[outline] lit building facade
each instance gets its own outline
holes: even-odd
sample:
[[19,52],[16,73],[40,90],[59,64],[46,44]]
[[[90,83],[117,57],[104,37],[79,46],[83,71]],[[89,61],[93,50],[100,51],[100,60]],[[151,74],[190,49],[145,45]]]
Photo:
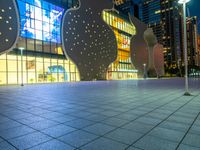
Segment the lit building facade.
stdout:
[[132,38],[136,33],[135,26],[131,24],[127,17],[127,16],[118,15],[117,13],[112,12],[108,12],[104,11],[103,14],[103,18],[112,28],[115,34],[117,40],[118,46],[118,54],[117,58],[115,62],[111,64],[108,70],[107,79],[112,80],[128,79],[132,79],[137,78],[137,71],[134,67],[131,61],[130,42]]
[[[47,1],[41,0],[16,0],[19,9],[20,27],[20,31],[18,40],[15,48],[11,51],[7,53],[0,55],[0,85],[13,84],[21,84],[22,82],[26,84],[39,83],[66,82],[78,81],[80,80],[78,71],[75,65],[71,61],[67,59],[63,53],[61,39],[61,21],[64,11],[78,3],[74,2],[76,1],[69,0],[65,2],[65,8],[58,6],[64,4],[59,1],[58,5],[53,4]],[[23,55],[21,58],[21,50],[23,50]]]
[[[77,7],[77,0],[61,0],[57,1],[49,0],[15,0],[19,10],[19,18],[20,26],[19,37],[15,46],[11,51],[4,53],[0,55],[0,85],[15,84],[25,83],[24,84],[44,83],[67,82],[74,82],[82,80],[76,64],[69,60],[64,53],[62,39],[61,40],[62,20],[63,16],[67,9],[73,7]],[[130,42],[131,38],[135,33],[135,28],[126,17],[113,13],[104,11],[102,14],[105,22],[113,28],[118,45],[118,55],[116,61],[110,65],[107,71],[107,79],[109,80],[130,79],[137,78],[137,70],[135,70],[131,62],[130,53]]]

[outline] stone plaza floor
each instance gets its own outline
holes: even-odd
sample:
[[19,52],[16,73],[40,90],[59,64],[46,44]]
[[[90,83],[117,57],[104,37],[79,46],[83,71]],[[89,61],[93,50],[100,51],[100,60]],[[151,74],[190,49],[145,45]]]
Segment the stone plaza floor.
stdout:
[[190,90],[193,96],[183,96],[184,90],[184,80],[176,78],[174,79],[147,80],[109,81],[50,84],[45,84],[18,86],[4,86],[0,87],[0,150],[30,149],[31,150],[70,150],[74,149],[81,150],[171,150],[200,150],[200,79],[190,79]]

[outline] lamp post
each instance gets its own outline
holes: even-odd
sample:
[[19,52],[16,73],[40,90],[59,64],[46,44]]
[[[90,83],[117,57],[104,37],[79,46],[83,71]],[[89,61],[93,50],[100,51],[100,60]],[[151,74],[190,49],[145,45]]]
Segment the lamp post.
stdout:
[[189,93],[188,84],[188,64],[187,49],[187,35],[186,31],[187,33],[186,24],[186,3],[187,3],[191,0],[180,0],[177,2],[183,5],[183,16],[184,32],[184,54],[185,70],[185,91],[184,95],[186,96],[190,96],[191,94]]
[[21,52],[21,86],[24,86],[23,81],[23,52],[24,48],[22,47],[19,48]]

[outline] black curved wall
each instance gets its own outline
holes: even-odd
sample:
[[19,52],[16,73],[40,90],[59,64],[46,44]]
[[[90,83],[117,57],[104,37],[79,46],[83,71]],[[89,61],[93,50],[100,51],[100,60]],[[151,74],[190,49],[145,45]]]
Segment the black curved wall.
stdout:
[[15,44],[17,40],[19,33],[19,21],[18,8],[17,8],[15,0],[1,0],[0,3],[0,54],[4,53],[9,50],[12,50],[12,48]]
[[71,9],[64,14],[63,21],[62,33],[63,47],[66,55],[77,65],[80,75],[81,80],[106,80],[106,75],[107,69],[112,62],[116,60],[117,54],[117,42],[114,33],[110,27],[103,21],[102,14],[103,9],[111,9],[113,6],[113,2],[106,0],[80,0],[79,3],[79,8],[75,9]]

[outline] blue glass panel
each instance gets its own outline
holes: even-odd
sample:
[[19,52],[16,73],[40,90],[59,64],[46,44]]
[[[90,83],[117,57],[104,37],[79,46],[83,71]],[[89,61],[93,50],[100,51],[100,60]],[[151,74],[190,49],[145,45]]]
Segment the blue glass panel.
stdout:
[[20,15],[21,15],[25,16],[26,12],[26,4],[23,2],[19,0],[18,1],[18,6],[20,11]]
[[34,5],[35,4],[34,0],[26,0],[27,3]]
[[17,0],[20,12],[21,30],[20,34],[24,37],[41,40],[46,41],[50,41],[54,42],[59,43],[61,42],[60,37],[60,31],[62,18],[64,11],[65,10],[61,8],[51,4],[45,1],[41,0]]
[[35,39],[36,38],[35,33],[35,29],[31,28],[27,28],[25,29],[27,36],[27,38],[30,38]]
[[45,1],[43,1],[42,6],[43,9],[48,10],[49,10],[49,3]]

